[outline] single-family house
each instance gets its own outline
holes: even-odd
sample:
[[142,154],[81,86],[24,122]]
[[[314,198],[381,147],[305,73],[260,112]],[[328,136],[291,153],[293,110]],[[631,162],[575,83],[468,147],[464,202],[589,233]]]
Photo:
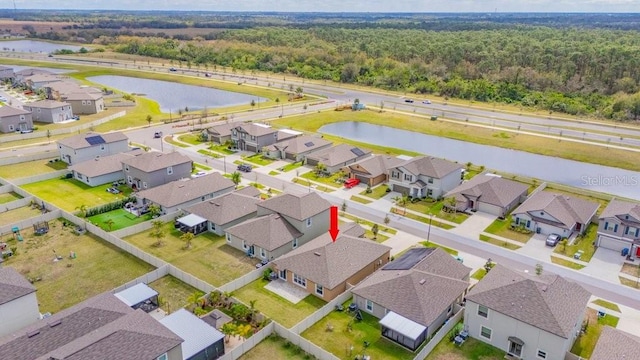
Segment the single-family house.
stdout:
[[40,316],[35,287],[26,279],[12,267],[4,267],[0,269],[0,319],[2,319],[0,329],[0,337],[7,335],[16,331],[39,320]]
[[269,125],[257,123],[242,123],[244,124],[237,125],[231,129],[231,139],[235,145],[235,147],[242,151],[261,152],[263,148],[280,141],[298,136],[302,133],[291,130],[280,130],[273,128]]
[[205,220],[208,231],[215,233],[219,236],[223,236],[228,228],[255,217],[257,213],[257,203],[261,201],[259,198],[260,192],[254,186],[249,186],[191,206],[183,210],[190,214],[194,214]]
[[23,84],[27,85],[26,84],[26,79],[31,76],[38,74],[54,75],[54,73],[48,70],[37,68],[28,68],[23,70],[15,71],[14,74],[14,79],[15,79],[14,83]]
[[0,80],[9,79],[13,79],[15,75],[14,72],[13,68],[4,66],[0,66]]
[[598,237],[596,243],[597,246],[617,251],[623,251],[624,248],[628,249],[628,253],[632,259],[640,257],[640,204],[638,203],[613,199],[607,206],[599,216]]
[[640,359],[640,337],[636,336],[615,328],[605,325],[600,334],[595,347],[591,355],[590,360],[617,360]]
[[594,217],[600,204],[594,202],[567,195],[544,191],[540,191],[533,194],[512,212],[513,225],[517,227],[522,227],[536,233],[545,235],[556,234],[568,238],[574,233],[583,234]]
[[309,293],[326,301],[330,301],[340,294],[357,284],[389,261],[391,248],[368,239],[349,235],[353,227],[356,234],[363,235],[365,230],[353,222],[348,229],[343,230],[334,242],[330,235],[326,233],[277,258],[273,262],[273,269],[278,274],[278,278],[301,287]]
[[306,135],[296,137],[273,144],[267,147],[268,151],[267,156],[278,159],[287,159],[295,162],[303,160],[307,155],[315,151],[329,148],[333,143],[322,138]]
[[428,197],[438,200],[461,183],[461,171],[463,167],[456,163],[446,160],[438,158],[426,156],[420,156],[405,161],[395,167],[390,169],[389,174],[389,186],[392,191],[398,192],[411,197],[422,198]]
[[139,191],[135,195],[139,207],[146,206],[153,204],[160,206],[162,214],[168,214],[195,204],[206,201],[232,191],[235,189],[235,183],[229,179],[224,177],[219,172],[214,172],[204,176],[193,178],[186,178],[177,180],[164,184]]
[[286,193],[257,203],[257,217],[245,221],[227,229],[226,239],[228,244],[233,247],[245,252],[251,256],[258,256],[264,260],[270,261],[304,244],[327,231],[329,227],[329,215],[330,203],[315,193],[309,193],[302,195],[297,195]]
[[71,165],[68,169],[72,172],[72,177],[75,179],[93,187],[118,181],[124,179],[124,174],[122,170],[122,161],[141,154],[141,150],[135,150],[101,157],[97,157]]
[[47,123],[57,123],[72,119],[73,115],[72,109],[69,103],[52,100],[41,100],[23,105],[23,109],[32,112],[32,121]]
[[115,359],[183,360],[181,344],[184,340],[168,329],[150,315],[139,309],[135,310],[110,293],[106,293],[94,297],[72,307],[66,309],[0,339],[0,359],[14,360],[35,359],[80,360],[92,360]]
[[77,164],[98,157],[107,156],[129,151],[128,138],[123,132],[98,133],[90,132],[88,133],[71,136],[60,140],[57,143],[60,155],[60,159],[70,165]]
[[563,359],[580,333],[587,307],[591,294],[579,285],[556,275],[536,275],[515,271],[498,264],[467,293],[464,321],[464,328],[470,336],[502,350],[515,359]]
[[135,190],[142,190],[165,184],[177,180],[190,177],[193,162],[190,158],[177,152],[164,154],[159,152],[148,152],[141,155],[122,161],[122,166],[127,184]]
[[58,75],[54,74],[34,74],[24,78],[24,82],[30,89],[34,90],[38,90],[48,85],[48,84],[57,82],[61,81]]
[[84,91],[68,93],[61,95],[60,100],[69,103],[71,106],[74,114],[95,114],[104,111],[104,102],[103,95],[99,93]]
[[315,166],[319,163],[325,165],[328,173],[334,173],[338,171],[342,168],[348,165],[371,156],[371,150],[361,148],[347,144],[340,144],[329,148],[313,152],[306,156],[306,164],[310,166]]
[[374,273],[352,289],[354,303],[362,310],[380,319],[382,336],[411,350],[416,350],[422,343],[436,332],[454,313],[456,304],[460,304],[469,285],[469,269],[440,248],[416,248],[410,250]]
[[207,140],[219,144],[224,144],[231,140],[231,131],[237,124],[224,123],[209,127],[202,132],[207,136]]
[[347,174],[348,178],[354,178],[359,179],[361,183],[372,187],[381,183],[388,182],[389,170],[397,166],[404,161],[403,159],[393,156],[377,154],[351,164],[343,168],[343,171]]
[[478,211],[488,213],[500,217],[504,217],[525,200],[528,192],[528,185],[490,174],[482,174],[476,176],[469,180],[464,182],[444,195],[445,198],[455,197],[456,201],[455,209],[460,212],[471,211]]
[[33,125],[32,116],[31,112],[21,109],[6,105],[0,107],[0,131],[4,133],[9,133],[17,131],[24,131],[33,129]]
[[215,360],[225,354],[224,343],[224,339],[225,335],[221,332],[185,309],[179,309],[179,310],[161,319],[159,322],[172,332],[185,340],[181,345],[182,351],[182,360]]

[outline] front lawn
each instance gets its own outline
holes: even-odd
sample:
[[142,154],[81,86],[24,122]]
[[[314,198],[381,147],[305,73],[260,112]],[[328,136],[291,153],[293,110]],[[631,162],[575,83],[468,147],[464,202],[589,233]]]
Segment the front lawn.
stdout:
[[533,235],[531,232],[527,233],[517,231],[511,229],[511,217],[509,216],[503,220],[499,219],[494,220],[484,231],[484,232],[507,238],[513,240],[524,243],[526,243],[530,240]]
[[325,192],[329,192],[336,191],[334,190],[336,189],[321,185],[317,185],[307,180],[299,178],[295,178],[291,181],[300,185],[309,187],[309,189],[313,188],[314,189]]
[[323,300],[312,295],[309,295],[295,305],[271,291],[264,288],[269,282],[262,279],[259,279],[233,292],[233,296],[247,304],[255,300],[255,307],[268,317],[288,328],[292,327],[308,316],[319,309],[327,303]]
[[339,188],[343,186],[343,182],[340,180],[345,178],[345,174],[339,171],[329,176],[317,176],[315,171],[309,171],[299,176],[301,177],[315,182],[324,184],[335,188]]
[[505,357],[505,352],[483,342],[470,337],[460,346],[455,345],[447,336],[442,340],[426,358],[428,360],[501,360]]
[[207,148],[210,150],[227,155],[230,155],[235,153],[234,151],[229,149],[227,145],[221,144],[212,144]]
[[201,149],[197,151],[198,153],[209,156],[213,158],[220,158],[223,157],[219,154],[215,152],[207,150]]
[[6,192],[8,193],[4,193],[0,194],[0,204],[8,203],[13,201],[21,199],[23,197],[18,194],[14,192]]
[[430,214],[442,219],[459,224],[466,220],[470,216],[466,214],[459,212],[452,213],[443,211],[444,204],[444,200],[438,201],[434,201],[427,199],[423,200],[420,200],[416,202],[408,201],[405,208],[424,214]]
[[596,247],[592,244],[596,241],[598,225],[593,223],[589,224],[584,236],[578,237],[575,240],[573,245],[566,245],[559,244],[554,248],[554,253],[561,254],[571,257],[573,257],[578,251],[582,251],[582,256],[581,254],[580,260],[587,262],[589,262],[596,251]]
[[604,326],[608,325],[614,328],[618,325],[619,318],[608,314],[601,318],[598,318],[597,311],[593,309],[587,308],[587,312],[585,318],[585,323],[588,323],[587,327],[585,332],[581,334],[575,342],[571,350],[572,353],[586,359],[590,358],[601,333]]
[[612,310],[617,312],[621,312],[621,311],[618,305],[614,303],[601,299],[597,299],[591,302],[606,309]]
[[265,166],[270,164],[274,162],[276,160],[265,157],[261,154],[256,154],[251,156],[243,157],[242,159],[251,163],[261,166]]
[[380,185],[372,188],[370,193],[367,193],[367,190],[362,191],[360,194],[376,200],[381,198],[388,194],[387,190],[389,185],[385,184]]
[[482,234],[478,236],[480,240],[486,242],[509,249],[510,250],[517,250],[521,248],[522,247],[511,243],[507,241],[500,240],[492,237],[483,235]]
[[200,139],[202,139],[199,132],[197,133],[193,133],[185,134],[178,136],[178,140],[193,145],[199,145],[205,143]]
[[305,352],[301,350],[301,348],[291,343],[285,339],[274,333],[267,337],[257,345],[238,359],[241,360],[255,360],[276,359],[299,360],[305,360],[309,358]]
[[199,290],[189,285],[170,275],[167,275],[159,279],[148,284],[148,286],[152,288],[158,292],[162,308],[168,313],[171,313],[190,304],[186,301],[194,292],[200,292]]
[[559,265],[572,269],[576,270],[580,270],[584,268],[585,266],[556,256],[551,256],[551,262],[555,264]]
[[42,214],[41,210],[34,208],[30,206],[24,206],[12,210],[0,213],[0,226],[9,225],[15,223],[19,221],[38,216]]
[[[397,344],[381,336],[381,329],[378,319],[361,310],[363,321],[356,321],[353,315],[346,311],[341,312],[333,311],[301,334],[303,337],[333,354],[341,359],[354,359],[356,355],[365,354],[376,360],[409,360],[414,358],[414,354]],[[364,341],[369,343],[368,347],[364,348]],[[347,309],[348,302],[343,308]]]
[[65,169],[67,168],[67,163],[60,161],[48,163],[48,160],[37,160],[15,164],[0,166],[0,178],[11,179],[23,178],[55,171]]
[[[347,213],[342,212],[341,211],[340,216],[353,221],[359,224],[361,224],[365,225],[369,227],[371,227],[375,224],[373,222],[360,218]],[[394,235],[398,232],[394,229],[382,224],[378,224],[379,228],[380,231],[388,233]]]
[[364,204],[368,204],[372,202],[372,201],[359,196],[353,195],[350,198],[350,200],[356,202]]
[[487,273],[487,271],[483,268],[481,268],[477,270],[471,275],[471,278],[478,280],[482,280]]
[[281,175],[280,174],[280,172],[272,170],[272,171],[269,172],[268,175],[273,176]]
[[431,219],[427,217],[418,215],[413,213],[407,212],[403,209],[395,208],[397,207],[392,207],[389,212],[403,216],[410,219],[418,221],[445,229],[451,229],[455,227],[448,224],[442,223],[436,220]]
[[87,218],[88,221],[106,231],[116,231],[151,219],[151,214],[148,213],[141,216],[137,216],[123,209],[118,209],[92,216]]
[[296,162],[288,164],[284,166],[280,169],[281,171],[286,172],[293,170],[302,166],[304,162],[300,161],[298,162]]
[[191,242],[191,248],[187,250],[184,249],[185,242],[179,238],[183,234],[173,227],[173,221],[163,225],[165,236],[163,240],[164,245],[159,247],[152,245],[158,240],[150,236],[151,229],[125,238],[124,240],[151,254],[156,256],[166,261],[196,277],[215,286],[220,286],[240,277],[254,269],[257,261],[247,257],[245,253],[226,244],[225,238],[208,232],[197,235]]
[[457,250],[441,245],[431,242],[424,241],[420,243],[425,247],[432,247],[439,248],[450,254],[450,255],[457,256],[459,255],[459,252]]
[[38,197],[59,207],[66,211],[73,212],[83,205],[89,208],[121,200],[128,197],[132,191],[128,186],[124,185],[117,187],[122,192],[119,194],[113,194],[105,190],[111,186],[111,184],[106,184],[94,187],[88,185],[74,179],[64,179],[56,178],[39,182],[22,185],[22,188]]
[[[24,242],[9,241],[9,246],[18,248],[17,254],[5,260],[4,266],[12,266],[27,278],[42,279],[34,282],[40,307],[40,312],[58,312],[100,293],[110,290],[152,270],[152,266],[144,262],[91,234],[75,235],[71,226],[64,226],[60,220],[49,221],[50,230],[46,235],[36,236],[31,228],[21,231]],[[54,254],[61,256],[62,260],[54,262]],[[71,251],[75,252],[76,258],[71,260],[69,256]]]

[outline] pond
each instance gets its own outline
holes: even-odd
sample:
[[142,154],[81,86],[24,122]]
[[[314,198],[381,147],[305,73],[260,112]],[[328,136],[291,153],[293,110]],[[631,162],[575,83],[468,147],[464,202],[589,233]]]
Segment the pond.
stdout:
[[640,199],[640,174],[633,171],[541,155],[526,152],[467,142],[361,122],[345,121],[322,126],[318,132],[351,139],[361,142],[402,149],[448,159],[463,164],[470,162],[477,165],[484,165],[486,168],[531,177],[548,181],[629,198]]
[[205,108],[212,108],[248,104],[253,100],[257,102],[265,102],[267,99],[247,94],[232,92],[204,87],[157,80],[121,76],[107,75],[88,77],[87,80],[129,93],[140,94],[159,103],[162,111],[167,113],[171,111],[175,113],[180,109],[184,110],[186,106],[191,111]]
[[[0,47],[3,51],[7,51],[39,53],[51,53],[57,50],[67,49],[68,50],[76,51],[80,50],[84,46],[69,45],[65,44],[53,43],[41,41],[27,40],[13,40],[9,41],[0,41]],[[88,49],[88,47],[84,47]]]

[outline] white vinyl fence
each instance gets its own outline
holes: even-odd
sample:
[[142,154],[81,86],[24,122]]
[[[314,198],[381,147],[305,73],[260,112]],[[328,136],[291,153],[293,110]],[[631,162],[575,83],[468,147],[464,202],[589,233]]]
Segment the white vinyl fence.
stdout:
[[414,357],[414,360],[424,360],[431,352],[447,335],[462,319],[464,312],[464,308],[458,305],[453,306],[457,311],[455,315],[448,320],[446,324],[441,327],[432,337],[422,350]]
[[290,329],[291,332],[295,334],[299,334],[304,331],[336,309],[336,305],[342,304],[348,300],[352,297],[351,291],[348,290],[338,296],[318,310],[301,321]]
[[13,184],[18,185],[18,186],[33,183],[52,179],[56,178],[60,178],[66,175],[70,171],[65,169],[66,170],[59,170],[47,173],[32,176],[21,178],[11,180]]
[[25,155],[21,155],[10,157],[0,159],[0,166],[7,165],[15,164],[39,160],[47,160],[59,157],[59,154],[56,152],[42,152],[44,153],[29,154]]
[[258,268],[246,274],[241,277],[223,285],[219,287],[219,290],[223,292],[232,292],[262,277],[263,273],[268,267],[264,266],[265,267]]
[[0,205],[0,213],[1,213],[13,210],[22,207],[29,205],[30,205],[30,202],[34,199],[31,197],[27,197],[29,198],[25,198],[19,199],[6,203]]
[[154,270],[141,276],[122,285],[114,289],[110,292],[115,293],[119,292],[136,285],[140,283],[148,284],[161,278],[169,274],[168,264],[166,265]]
[[19,221],[6,225],[0,227],[0,235],[11,233],[13,227],[17,227],[22,230],[30,228],[34,225],[40,222],[46,221],[50,221],[56,219],[61,216],[61,210],[55,210],[50,212],[49,212],[42,215]]
[[274,323],[275,327],[274,329],[276,333],[280,336],[284,338],[293,344],[299,347],[304,351],[312,355],[316,358],[320,360],[339,360],[339,358],[327,351],[299,335],[287,329],[278,323]]
[[275,323],[271,322],[269,324],[249,338],[247,339],[229,352],[219,358],[219,360],[233,360],[237,359],[254,347],[268,336],[273,333],[274,329]]
[[213,286],[204,281],[192,275],[181,270],[170,264],[167,265],[169,274],[178,279],[202,291],[207,294],[217,289]]

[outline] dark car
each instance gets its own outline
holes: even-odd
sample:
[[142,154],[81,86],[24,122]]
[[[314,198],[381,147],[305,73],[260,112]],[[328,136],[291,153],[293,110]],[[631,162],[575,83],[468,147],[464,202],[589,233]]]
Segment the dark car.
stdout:
[[252,168],[251,165],[246,164],[242,164],[237,167],[237,171],[248,172],[246,173],[251,172]]
[[414,103],[414,100],[410,99],[405,99],[404,101],[407,103]]
[[168,71],[172,72],[176,72],[178,70],[176,68],[172,67],[168,69],[170,70]]
[[561,239],[561,236],[557,234],[549,234],[545,242],[546,246],[548,246],[552,247],[556,246]]
[[154,134],[154,138],[161,138],[163,134],[161,131],[156,132]]

